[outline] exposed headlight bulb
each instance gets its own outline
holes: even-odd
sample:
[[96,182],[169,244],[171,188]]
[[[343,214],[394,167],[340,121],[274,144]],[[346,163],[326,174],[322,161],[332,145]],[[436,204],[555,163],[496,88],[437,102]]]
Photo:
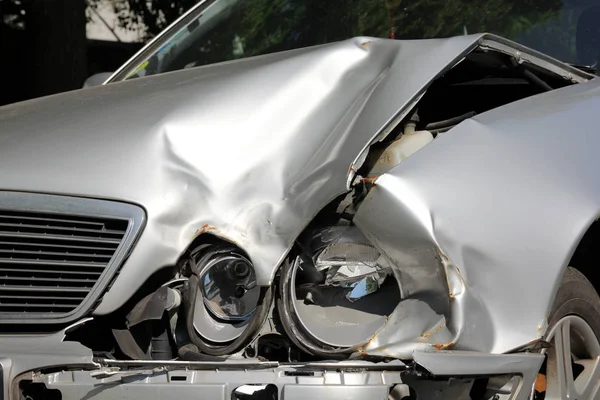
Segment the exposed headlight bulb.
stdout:
[[258,286],[254,267],[243,251],[235,246],[226,243],[208,244],[202,243],[190,251],[189,267],[190,273],[182,301],[186,327],[189,338],[201,353],[216,356],[230,355],[239,351],[251,343],[267,319],[273,300],[273,289],[269,286]]
[[238,321],[248,319],[256,309],[260,295],[260,291],[256,284],[256,279],[254,269],[250,261],[240,254],[231,253],[226,255],[218,255],[204,266],[200,278],[201,288],[206,308],[217,318],[226,321]]

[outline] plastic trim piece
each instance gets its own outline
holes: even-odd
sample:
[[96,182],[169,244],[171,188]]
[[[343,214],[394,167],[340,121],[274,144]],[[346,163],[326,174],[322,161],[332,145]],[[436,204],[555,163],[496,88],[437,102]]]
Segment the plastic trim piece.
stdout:
[[164,393],[169,393],[169,398],[188,399],[232,399],[232,392],[243,385],[271,385],[283,399],[386,399],[391,388],[401,386],[407,393],[411,385],[419,398],[453,399],[460,398],[455,394],[470,390],[473,379],[478,377],[505,376],[513,385],[506,388],[506,397],[516,400],[527,400],[544,356],[539,354],[494,354],[459,351],[447,351],[425,352],[417,351],[414,355],[415,363],[407,365],[398,360],[376,363],[358,360],[335,362],[283,363],[243,360],[218,363],[200,362],[121,360],[95,359],[98,369],[88,370],[54,372],[37,374],[33,382],[43,383],[49,389],[59,390],[64,400],[73,400],[92,396],[96,399],[113,400],[117,394],[120,399],[137,399],[143,397],[149,400],[164,398]]

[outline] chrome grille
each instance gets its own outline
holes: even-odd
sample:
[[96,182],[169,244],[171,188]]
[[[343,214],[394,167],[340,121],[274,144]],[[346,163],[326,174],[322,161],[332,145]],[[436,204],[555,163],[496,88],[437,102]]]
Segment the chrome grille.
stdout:
[[[116,271],[116,262],[123,258],[125,247],[133,241],[132,235],[140,225],[142,212],[136,207],[117,203],[115,217],[101,217],[91,212],[89,216],[50,212],[43,209],[44,205],[40,203],[41,210],[26,210],[2,209],[2,198],[5,194],[0,192],[0,321],[11,320],[28,320],[23,322],[45,322],[38,319],[61,319],[82,310],[84,303],[88,304],[98,296]],[[38,195],[52,200],[71,199],[65,203],[45,208],[64,210],[86,208],[85,203],[110,209],[111,203],[94,200],[82,199],[74,203],[72,198]],[[127,211],[140,211],[127,218]],[[23,195],[31,197],[36,200],[36,195]],[[96,206],[90,210],[98,211]]]

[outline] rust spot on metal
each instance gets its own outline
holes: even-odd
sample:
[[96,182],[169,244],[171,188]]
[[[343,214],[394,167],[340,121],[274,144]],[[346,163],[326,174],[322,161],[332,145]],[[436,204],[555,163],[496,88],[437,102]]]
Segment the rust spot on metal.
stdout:
[[358,356],[361,360],[362,359],[368,356],[368,355],[364,350],[363,348],[362,348],[357,351],[358,352]]
[[438,351],[451,349],[456,344],[453,342],[449,342],[451,343],[441,344],[437,344],[434,346]]
[[449,293],[449,298],[450,300],[454,300],[455,298],[455,294],[452,292]]
[[[379,332],[369,338],[367,342],[361,347],[356,351],[360,354],[363,353],[367,354],[366,351],[366,350],[373,342],[378,337],[379,333]],[[384,326],[389,322],[389,316],[386,316],[385,319],[386,320]]]
[[209,225],[207,224],[206,224],[202,226],[201,231],[203,233],[210,231],[214,231],[218,228]]
[[547,383],[546,376],[542,374],[538,374],[536,378],[534,389],[539,393],[543,393],[546,392],[547,387]]
[[435,328],[429,331],[427,331],[420,335],[420,337],[426,339],[437,333],[443,328],[447,325],[444,323],[442,323],[442,324]]
[[201,228],[196,230],[194,236],[195,237],[196,237],[202,234],[213,231],[216,231],[217,229],[216,227],[206,224],[201,227]]
[[377,336],[378,335],[374,335],[360,348],[358,350],[359,353],[363,353],[367,351],[366,350],[376,338]]

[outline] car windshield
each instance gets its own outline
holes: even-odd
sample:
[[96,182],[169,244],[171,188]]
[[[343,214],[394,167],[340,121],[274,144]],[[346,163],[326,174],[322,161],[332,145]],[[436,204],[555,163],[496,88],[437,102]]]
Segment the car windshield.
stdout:
[[438,38],[484,32],[498,34],[568,63],[583,66],[595,66],[600,56],[600,0],[326,0],[207,0],[170,29],[117,74],[112,81],[122,80],[281,51],[322,44],[359,36],[405,39]]

